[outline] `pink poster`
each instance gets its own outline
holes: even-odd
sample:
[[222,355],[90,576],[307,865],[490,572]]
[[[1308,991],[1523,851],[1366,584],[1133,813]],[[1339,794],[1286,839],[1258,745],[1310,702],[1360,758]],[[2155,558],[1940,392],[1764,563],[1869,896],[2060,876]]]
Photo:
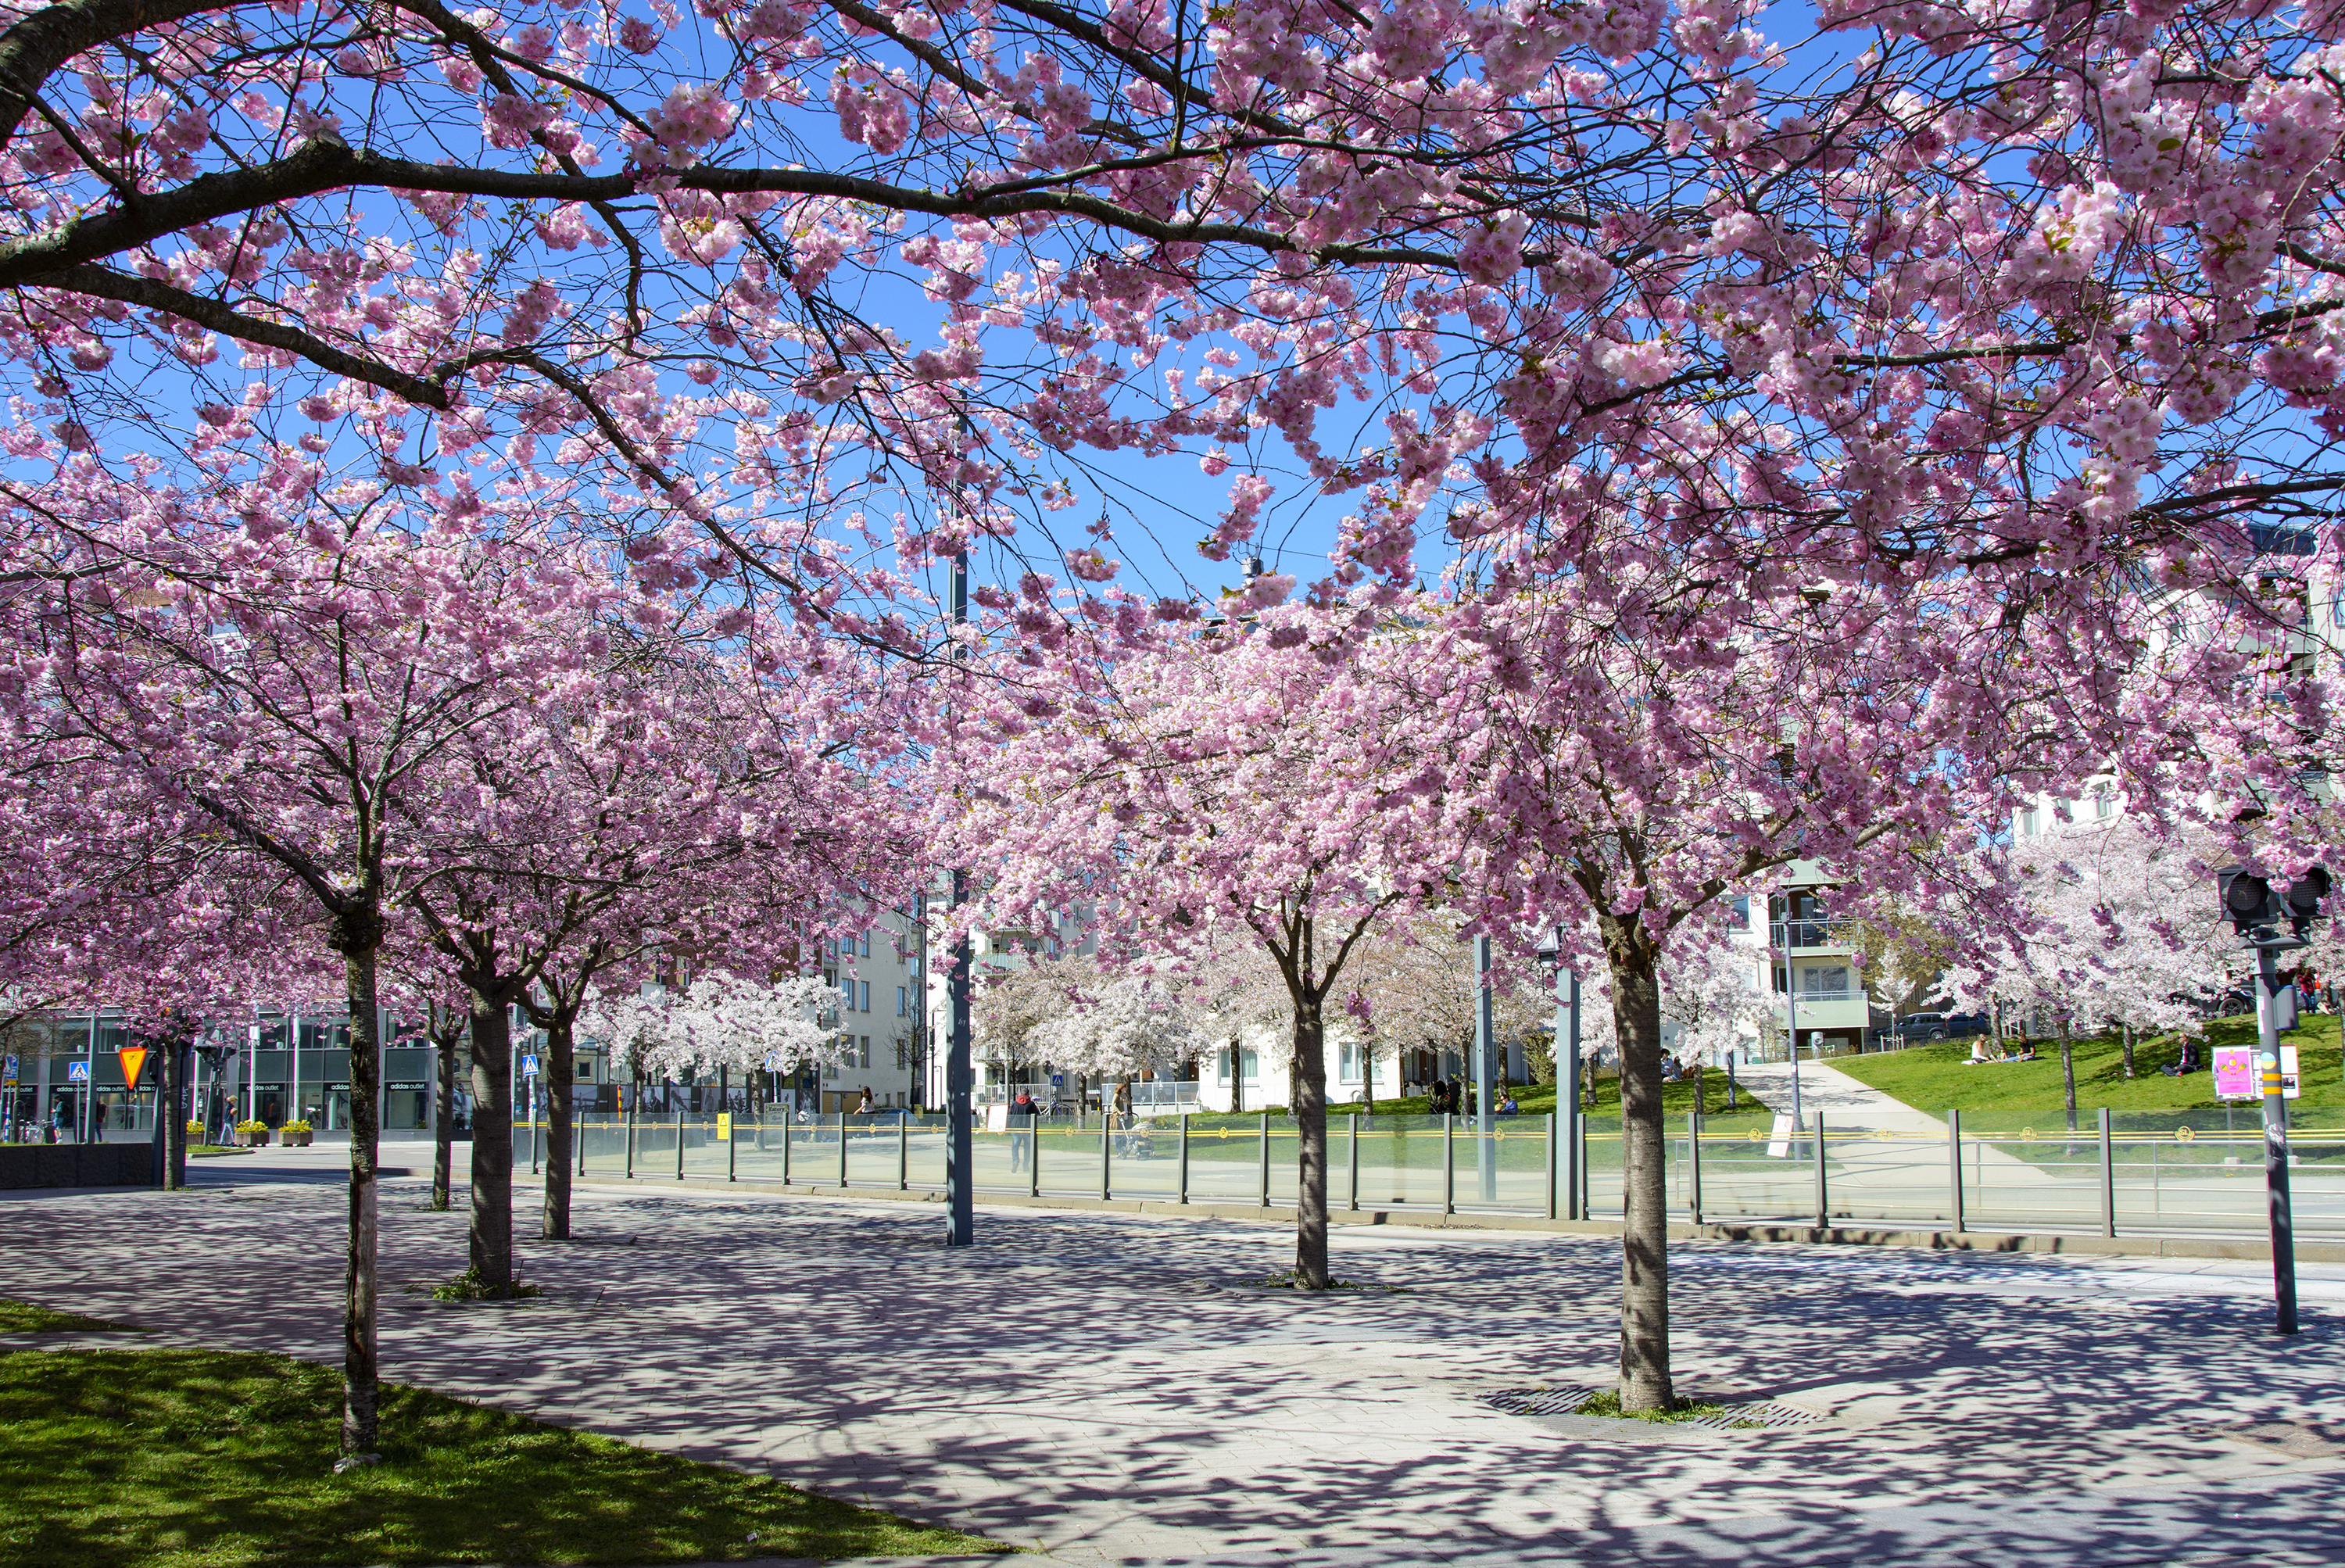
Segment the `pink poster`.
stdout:
[[2259,1097],[2259,1090],[2255,1081],[2253,1047],[2217,1047],[2211,1054],[2217,1096],[2226,1099]]

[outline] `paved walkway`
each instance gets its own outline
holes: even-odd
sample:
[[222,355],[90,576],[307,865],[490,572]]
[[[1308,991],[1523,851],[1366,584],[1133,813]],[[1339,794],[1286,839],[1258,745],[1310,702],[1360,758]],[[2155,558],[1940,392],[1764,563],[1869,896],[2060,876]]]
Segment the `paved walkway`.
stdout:
[[[1675,1252],[1671,1300],[1682,1389],[1785,1401],[1828,1418],[1788,1431],[1577,1433],[1485,1402],[1498,1389],[1607,1382],[1617,1334],[1618,1245],[1579,1237],[1374,1230],[1336,1237],[1339,1273],[1392,1289],[1303,1300],[1244,1286],[1289,1255],[1284,1229],[1223,1220],[981,1209],[980,1247],[945,1251],[937,1210],[919,1204],[585,1189],[574,1244],[521,1244],[526,1272],[556,1294],[543,1305],[454,1308],[392,1295],[382,1336],[389,1375],[1016,1541],[1073,1564],[2330,1564],[2345,1558],[2335,1496],[2345,1457],[2345,1268],[2305,1270],[2306,1334],[2283,1343],[2267,1334],[2269,1277],[2251,1265],[1685,1244]],[[202,1164],[192,1193],[5,1194],[0,1204],[6,1292],[149,1326],[159,1339],[338,1358],[340,1191],[331,1161],[299,1151]],[[387,1183],[381,1226],[387,1281],[428,1281],[463,1267],[462,1217],[426,1211],[422,1181]]]
[[[1800,1099],[1802,1114],[1825,1115],[1828,1131],[1835,1125],[1863,1129],[1945,1136],[1947,1124],[1821,1062],[1803,1061],[1799,1064]],[[1738,1084],[1773,1110],[1789,1115],[1792,1105],[1792,1069],[1789,1064],[1756,1064],[1735,1068]]]

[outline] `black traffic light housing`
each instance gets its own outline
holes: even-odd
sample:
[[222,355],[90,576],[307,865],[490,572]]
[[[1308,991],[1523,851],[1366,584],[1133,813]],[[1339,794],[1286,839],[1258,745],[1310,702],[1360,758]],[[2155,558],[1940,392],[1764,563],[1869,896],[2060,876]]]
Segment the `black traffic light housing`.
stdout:
[[2304,937],[2310,923],[2323,913],[2321,905],[2331,891],[2333,880],[2322,866],[2315,865],[2287,885],[2285,896],[2288,916],[2293,934],[2299,938]]
[[2277,927],[2285,920],[2295,936],[2302,938],[2312,921],[2325,913],[2320,906],[2332,890],[2332,879],[2324,868],[2316,864],[2276,891],[2266,878],[2249,873],[2237,864],[2221,869],[2216,873],[2222,909],[2238,934],[2249,935],[2258,927]]

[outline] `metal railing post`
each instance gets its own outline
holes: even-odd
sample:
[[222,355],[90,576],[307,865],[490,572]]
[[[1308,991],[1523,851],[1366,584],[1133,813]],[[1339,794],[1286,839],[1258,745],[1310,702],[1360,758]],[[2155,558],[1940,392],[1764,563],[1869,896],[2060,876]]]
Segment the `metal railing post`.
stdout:
[[1817,1214],[1817,1228],[1821,1231],[1830,1228],[1827,1168],[1826,1138],[1823,1117],[1819,1113],[1814,1118],[1814,1169]]
[[785,1113],[781,1150],[781,1180],[786,1186],[791,1181],[791,1161],[795,1120],[795,1098],[790,1109]]
[[898,1191],[909,1191],[909,1115],[898,1115]]
[[574,1137],[575,1144],[576,1174],[583,1177],[586,1173],[586,1151],[585,1125],[583,1117],[574,1119]]
[[1102,1202],[1110,1201],[1112,1190],[1112,1173],[1111,1169],[1112,1149],[1111,1131],[1112,1124],[1112,1115],[1103,1109],[1100,1140],[1101,1166],[1100,1197]]
[[1347,1118],[1348,1207],[1355,1212],[1359,1208],[1359,1116],[1357,1113],[1350,1113]]
[[848,1114],[842,1110],[838,1115],[838,1185],[842,1190],[848,1186]]
[[1269,1208],[1270,1166],[1270,1115],[1265,1111],[1260,1115],[1260,1133],[1258,1175],[1258,1208]]
[[635,1102],[635,1096],[632,1095],[625,1117],[624,1136],[624,1176],[631,1180],[633,1176],[637,1141],[637,1127],[639,1105]]
[[676,1152],[675,1156],[675,1178],[680,1181],[685,1178],[685,1113],[680,1106],[675,1115]]
[[1454,1193],[1455,1180],[1454,1141],[1454,1114],[1445,1111],[1443,1115],[1441,1154],[1443,1172],[1442,1186],[1443,1212],[1447,1215],[1455,1213]]
[[2103,1231],[2105,1237],[2114,1237],[2117,1234],[2115,1206],[2111,1111],[2104,1105],[2098,1111],[2099,1168]]
[[1964,1201],[1962,1165],[1961,1114],[1958,1108],[1950,1108],[1948,1112],[1948,1145],[1950,1185],[1950,1223],[1953,1233],[1961,1234],[1965,1230]]
[[1697,1227],[1702,1223],[1703,1206],[1700,1180],[1700,1116],[1698,1108],[1689,1113],[1689,1206],[1690,1220]]
[[1027,1116],[1029,1147],[1030,1196],[1040,1196],[1040,1171],[1041,1145],[1040,1138],[1041,1125],[1039,1115]]
[[1562,1165],[1555,1155],[1555,1111],[1548,1111],[1548,1218],[1555,1218],[1555,1178],[1562,1170]]
[[1178,1195],[1177,1201],[1184,1206],[1189,1202],[1190,1171],[1190,1113],[1182,1111],[1179,1115],[1180,1129],[1177,1181]]
[[737,1147],[739,1128],[728,1123],[726,1138],[727,1147],[727,1182],[737,1181]]

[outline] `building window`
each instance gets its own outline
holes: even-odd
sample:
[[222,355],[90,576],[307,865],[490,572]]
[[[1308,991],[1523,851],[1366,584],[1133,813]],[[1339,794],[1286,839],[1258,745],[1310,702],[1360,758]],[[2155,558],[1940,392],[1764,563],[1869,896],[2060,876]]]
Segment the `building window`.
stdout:
[[2020,812],[2020,831],[2022,837],[2033,837],[2038,835],[2040,823],[2039,813],[2036,808],[2028,808]]
[[1815,1000],[1846,1000],[1851,994],[1849,968],[1844,965],[1809,965],[1802,971],[1802,988],[1803,997]]
[[1339,1045],[1338,1061],[1338,1081],[1346,1084],[1360,1082],[1360,1054],[1357,1045],[1347,1043]]
[[908,996],[907,987],[898,986],[896,990],[896,1015],[899,1017],[907,1016]]
[[1746,931],[1750,929],[1751,917],[1751,901],[1749,895],[1737,895],[1729,901],[1729,924],[1731,929]]
[[2107,785],[2095,787],[2092,797],[2095,820],[2105,820],[2110,818],[2114,812],[2113,792]]
[[866,958],[872,956],[869,932],[866,932],[859,937],[859,955]]
[[871,1036],[860,1036],[858,1065],[868,1070],[872,1064],[871,1045]]

